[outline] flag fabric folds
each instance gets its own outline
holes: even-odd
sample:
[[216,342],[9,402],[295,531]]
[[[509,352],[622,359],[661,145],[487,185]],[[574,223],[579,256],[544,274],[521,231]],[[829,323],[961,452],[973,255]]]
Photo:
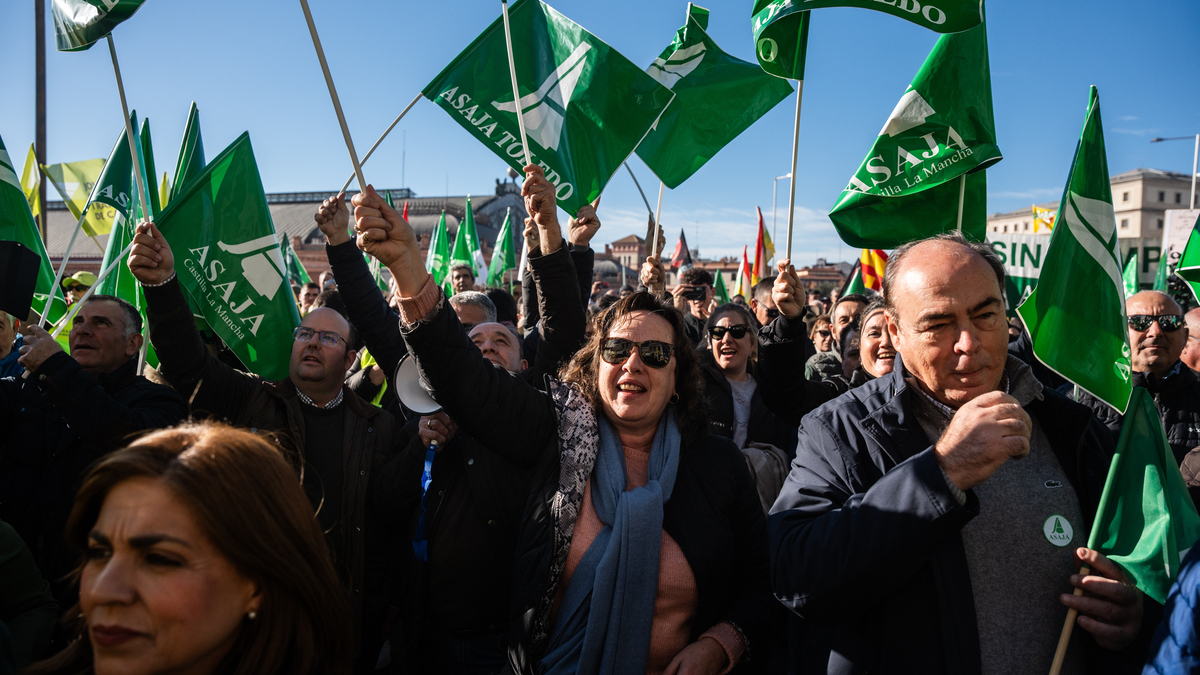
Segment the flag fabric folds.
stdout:
[[774,255],[775,250],[769,234],[765,229],[763,216],[760,208],[756,207],[758,219],[758,228],[754,266],[752,272],[752,277],[755,283],[763,279],[774,275],[770,267],[770,260]]
[[[1200,298],[1200,236],[1195,228],[1193,228],[1176,266],[1175,274],[1186,282],[1194,297]],[[1154,285],[1154,290],[1166,291],[1168,286],[1167,280],[1169,272],[1169,264],[1167,259],[1166,248],[1164,247],[1158,266],[1159,270]]]
[[1035,205],[1032,206],[1033,224],[1033,230],[1036,234],[1042,226],[1048,230],[1053,231],[1055,220],[1058,213],[1051,209],[1045,209]]
[[971,239],[983,241],[986,228],[986,184],[982,174],[973,180],[973,176],[1002,158],[996,143],[985,24],[964,32],[941,37],[888,118],[871,149],[829,214],[842,240],[852,246],[867,248],[889,248],[957,228],[960,196],[963,206],[962,231]]
[[[1017,309],[1032,338],[1034,355],[1051,369],[1124,414],[1131,395],[1131,358],[1126,321],[1124,286],[1105,149],[1098,92],[1092,87],[1085,121],[1059,209],[1060,218],[1050,242],[1037,287]],[[1088,327],[1088,348],[1082,353],[1076,337],[1081,326]]]
[[471,268],[476,280],[476,284],[481,286],[485,285],[487,268],[484,264],[475,226],[473,212],[469,194],[466,199],[465,216],[459,226],[453,250],[448,265],[465,264]]
[[160,207],[165,208],[169,201],[170,195],[170,183],[168,173],[164,172],[160,183],[159,194]]
[[287,272],[247,132],[242,134],[177,195],[159,217],[158,226],[173,248],[179,281],[191,296],[214,331],[252,372],[270,380],[287,378],[293,330],[300,322],[298,309],[286,282]]
[[21,189],[25,195],[33,217],[37,218],[41,212],[40,195],[39,191],[40,175],[37,169],[38,165],[35,150],[35,146],[31,143],[24,167],[23,166],[20,182]]
[[1137,248],[1131,248],[1129,252],[1129,256],[1125,264],[1122,276],[1124,286],[1125,294],[1127,298],[1139,292],[1139,279],[1137,267],[1138,259],[1138,252]]
[[499,287],[503,285],[505,273],[511,270],[515,270],[517,265],[516,254],[511,231],[511,208],[506,216],[497,238],[488,270],[486,282],[488,286],[495,286]]
[[860,260],[855,263],[850,276],[839,293],[839,297],[844,297],[851,294],[865,294],[867,289],[863,282],[863,278],[862,261]]
[[450,263],[449,237],[446,222],[446,215],[443,210],[438,224],[432,233],[426,261],[427,271],[433,276],[435,284],[442,286],[447,280]]
[[884,251],[877,249],[864,249],[860,258],[861,283],[864,288],[878,292],[882,292],[883,277],[888,257]]
[[200,174],[205,168],[204,150],[203,146],[198,109],[194,101],[190,107],[186,124],[177,159],[174,180],[170,195],[172,200],[186,188],[189,182]]
[[284,259],[288,278],[290,284],[299,286],[302,288],[307,284],[313,282],[305,267],[301,263],[292,246],[286,233],[279,233],[280,248]]
[[658,119],[675,95],[614,49],[539,0],[519,0],[508,10],[520,100],[514,102],[503,23],[499,17],[442,71],[422,92],[511,167],[521,172],[524,160],[516,113],[520,109],[534,162],[543,166],[547,179],[554,185],[559,205],[571,215],[594,200]]
[[725,146],[792,92],[791,84],[766,74],[757,65],[737,59],[722,51],[707,33],[708,11],[689,3],[686,24],[677,31],[673,41],[647,69],[649,75],[676,94],[656,124],[637,148],[637,154],[668,188],[676,188],[697,171]]
[[[112,151],[94,181],[84,208],[88,213],[83,226],[84,232],[92,236],[109,233],[118,225],[127,221],[130,217],[130,207],[135,197],[133,186],[133,166],[126,131],[122,127]],[[137,126],[136,110],[131,115],[131,125]],[[96,204],[106,205],[109,209],[97,208]],[[144,161],[139,164],[144,167]]]
[[748,258],[747,249],[749,247],[744,246],[742,263],[739,267],[736,277],[735,289],[733,293],[734,296],[742,296],[748,303],[752,296],[753,283],[751,277],[751,269]]
[[693,265],[693,262],[683,229],[681,227],[681,234],[670,260],[670,267],[676,270],[680,270],[684,267],[689,267]]
[[720,306],[731,302],[731,297],[728,292],[727,287],[724,281],[724,273],[719,269],[715,270],[714,296]]
[[1183,559],[1200,536],[1200,519],[1169,446],[1152,395],[1142,387],[1134,386],[1088,542],[1088,548],[1098,551],[1120,565],[1144,593],[1159,603],[1165,602]]
[[140,8],[145,0],[52,0],[52,14],[55,31],[56,47],[58,51],[80,51],[88,49],[98,40],[109,34],[114,27],[130,17]]
[[757,0],[752,9],[752,26],[756,57],[763,71],[773,76],[801,81],[804,77],[807,45],[811,17],[808,8],[788,0]]
[[[19,242],[37,254],[41,260],[34,292],[33,311],[41,314],[53,289],[55,271],[51,264],[42,239],[35,225],[30,208],[2,139],[0,137],[0,240]],[[47,318],[52,322],[57,320],[65,313],[66,305],[59,292]]]

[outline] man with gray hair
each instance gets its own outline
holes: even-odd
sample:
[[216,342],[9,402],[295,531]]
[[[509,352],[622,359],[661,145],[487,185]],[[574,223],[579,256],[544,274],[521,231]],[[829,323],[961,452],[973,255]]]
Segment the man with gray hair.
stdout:
[[[864,384],[819,407],[803,418],[795,463],[769,518],[774,592],[806,625],[800,671],[839,673],[1047,673],[1069,607],[1080,612],[1062,673],[1139,672],[1145,655],[1141,645],[1156,621],[1143,622],[1143,596],[1119,567],[1100,553],[1084,548],[1115,446],[1110,433],[1081,405],[1042,387],[1025,364],[1008,355],[1002,265],[990,247],[953,233],[901,246],[892,256],[884,277],[887,327],[898,354],[893,373]],[[1075,575],[1082,563],[1092,571]]]
[[131,434],[175,424],[186,415],[186,403],[174,390],[151,382],[136,374],[137,358],[142,342],[140,313],[126,300],[107,295],[92,295],[75,316],[69,336],[70,355],[40,326],[24,325],[25,343],[19,350],[18,363],[30,376],[0,379],[0,454],[0,519],[9,523],[23,538],[62,608],[71,606],[75,592],[68,577],[77,568],[78,558],[65,542],[64,533],[79,478],[91,463],[126,443]]
[[471,290],[461,291],[450,297],[449,301],[457,316],[468,332],[475,326],[480,324],[496,322],[497,314],[494,303],[484,293]]

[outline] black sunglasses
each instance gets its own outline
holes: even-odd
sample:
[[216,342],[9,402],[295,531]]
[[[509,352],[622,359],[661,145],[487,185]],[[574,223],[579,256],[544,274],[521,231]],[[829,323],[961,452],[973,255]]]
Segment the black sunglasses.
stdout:
[[773,320],[781,315],[778,309],[772,308],[766,308],[766,314],[768,322]]
[[659,369],[669,365],[673,352],[673,345],[662,341],[650,340],[640,342],[634,342],[624,338],[610,337],[604,339],[600,348],[601,357],[606,362],[613,365],[619,365],[625,362],[636,348],[641,360],[649,367]]
[[745,324],[739,324],[731,326],[713,326],[709,328],[709,334],[712,339],[719,340],[723,338],[727,332],[735,339],[742,339],[750,328]]
[[1174,332],[1181,328],[1184,324],[1184,317],[1181,315],[1132,315],[1128,317],[1128,325],[1138,331],[1147,331],[1152,323],[1157,323],[1164,332]]

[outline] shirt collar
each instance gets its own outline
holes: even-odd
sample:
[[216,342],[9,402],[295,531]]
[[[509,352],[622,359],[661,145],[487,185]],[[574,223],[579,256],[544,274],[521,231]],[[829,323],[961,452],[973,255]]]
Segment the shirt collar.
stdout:
[[307,405],[328,410],[335,408],[343,401],[344,390],[339,390],[335,398],[322,406],[317,406],[312,399],[297,388],[296,392],[301,401]]

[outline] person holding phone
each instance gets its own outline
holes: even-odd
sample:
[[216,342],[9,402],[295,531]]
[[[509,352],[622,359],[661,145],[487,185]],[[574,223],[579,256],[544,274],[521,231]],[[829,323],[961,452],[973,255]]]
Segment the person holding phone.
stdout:
[[713,287],[714,281],[710,272],[692,267],[682,272],[679,277],[680,283],[671,291],[677,305],[684,317],[685,334],[690,341],[700,349],[704,348],[705,339],[704,326],[710,314],[710,309],[715,292]]

